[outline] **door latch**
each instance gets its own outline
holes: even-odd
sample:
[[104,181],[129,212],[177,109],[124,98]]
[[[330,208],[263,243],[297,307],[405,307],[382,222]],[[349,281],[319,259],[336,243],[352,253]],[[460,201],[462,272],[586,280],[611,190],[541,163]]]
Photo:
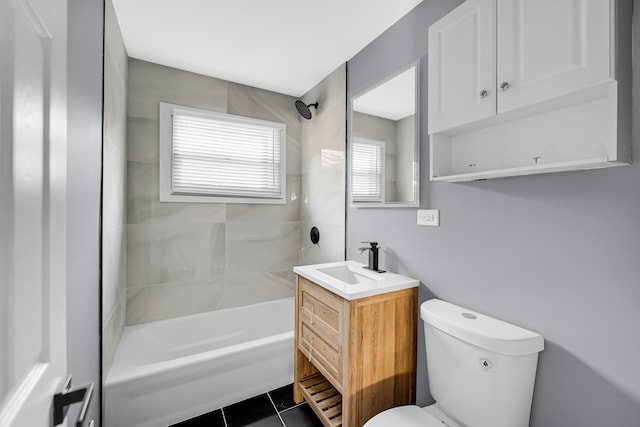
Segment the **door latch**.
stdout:
[[83,427],[88,408],[92,398],[94,386],[93,382],[72,388],[71,384],[72,380],[72,375],[68,374],[64,381],[60,392],[56,393],[53,400],[53,416],[54,426],[61,424],[65,419],[69,406],[82,401],[81,409],[74,427]]

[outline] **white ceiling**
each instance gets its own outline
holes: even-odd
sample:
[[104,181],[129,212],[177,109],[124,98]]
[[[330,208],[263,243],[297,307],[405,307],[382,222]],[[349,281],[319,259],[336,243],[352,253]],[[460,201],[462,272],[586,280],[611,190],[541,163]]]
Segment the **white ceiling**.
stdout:
[[423,0],[148,0],[113,0],[114,5],[129,56],[144,60],[294,96],[301,96],[343,63],[350,59],[369,43]]

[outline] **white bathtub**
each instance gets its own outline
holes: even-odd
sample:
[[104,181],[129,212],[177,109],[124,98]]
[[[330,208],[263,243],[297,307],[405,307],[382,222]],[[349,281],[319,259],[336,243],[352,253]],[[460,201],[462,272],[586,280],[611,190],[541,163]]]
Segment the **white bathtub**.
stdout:
[[125,328],[105,385],[105,427],[163,427],[251,397],[292,382],[293,378],[294,299],[288,298],[279,300],[143,324]]

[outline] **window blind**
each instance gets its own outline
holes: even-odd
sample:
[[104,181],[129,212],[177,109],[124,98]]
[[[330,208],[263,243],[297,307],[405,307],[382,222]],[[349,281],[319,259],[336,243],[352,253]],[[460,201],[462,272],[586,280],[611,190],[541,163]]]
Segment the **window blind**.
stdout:
[[382,202],[384,199],[384,169],[385,147],[384,142],[354,138],[352,142],[351,177],[351,191],[352,201],[372,201]]
[[177,110],[173,110],[172,147],[171,190],[173,194],[260,198],[283,198],[283,150],[285,135],[285,125],[220,114],[207,116]]

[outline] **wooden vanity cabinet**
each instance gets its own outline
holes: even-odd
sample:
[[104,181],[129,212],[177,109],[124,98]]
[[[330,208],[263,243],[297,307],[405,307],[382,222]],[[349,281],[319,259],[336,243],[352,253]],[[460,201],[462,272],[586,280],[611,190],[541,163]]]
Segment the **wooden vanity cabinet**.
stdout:
[[294,399],[298,404],[305,399],[326,427],[361,427],[365,422],[378,413],[395,406],[415,403],[417,318],[418,288],[411,288],[353,300],[347,300],[300,276],[296,276],[296,315],[294,369]]

